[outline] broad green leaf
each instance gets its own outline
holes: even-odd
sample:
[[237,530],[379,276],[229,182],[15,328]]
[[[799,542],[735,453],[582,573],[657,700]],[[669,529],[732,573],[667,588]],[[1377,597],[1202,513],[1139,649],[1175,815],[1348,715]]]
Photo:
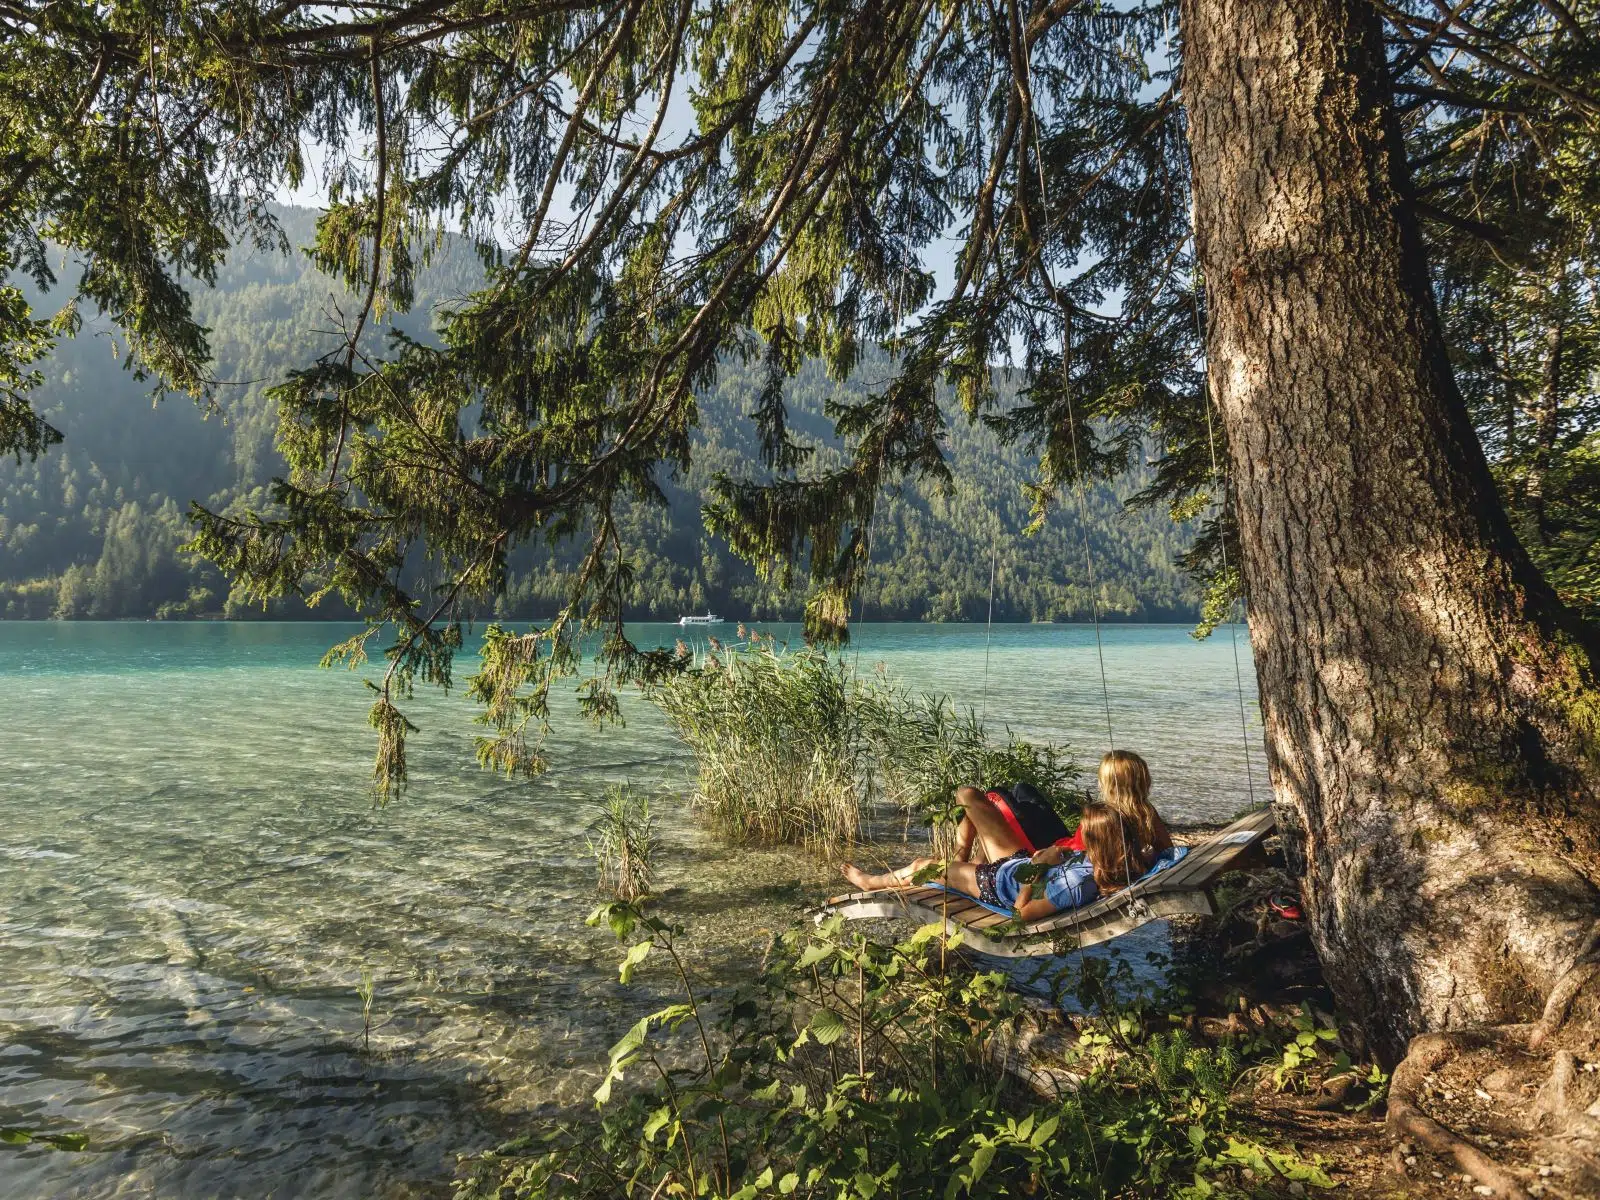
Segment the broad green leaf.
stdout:
[[807,948],[797,964],[797,968],[802,969],[811,967],[833,956],[836,952],[836,947],[813,941]]
[[829,1009],[824,1008],[817,1011],[809,1024],[810,1033],[821,1045],[830,1045],[838,1041],[844,1034],[847,1028],[846,1023],[840,1015]]
[[592,1095],[599,1106],[608,1103],[611,1097],[611,1090],[613,1083],[620,1080],[623,1076],[625,1069],[637,1060],[637,1055],[629,1055],[619,1058],[613,1058],[607,1076]]
[[632,1026],[629,1030],[611,1049],[609,1053],[613,1062],[638,1050],[644,1044],[653,1014],[642,1018]]
[[647,1142],[652,1142],[657,1134],[671,1119],[672,1115],[670,1107],[664,1106],[654,1111],[643,1127],[643,1134]]
[[647,941],[637,943],[630,948],[619,967],[619,979],[622,984],[630,983],[635,968],[644,961],[652,947],[652,943]]
[[1060,1117],[1050,1117],[1039,1124],[1033,1133],[1030,1144],[1037,1149],[1047,1144],[1054,1135],[1059,1124]]
[[939,878],[944,873],[945,867],[942,862],[933,862],[913,873],[910,882],[916,885],[920,885]]
[[992,1143],[986,1143],[979,1146],[973,1153],[966,1176],[967,1193],[971,1194],[975,1186],[987,1172],[996,1154],[996,1146]]

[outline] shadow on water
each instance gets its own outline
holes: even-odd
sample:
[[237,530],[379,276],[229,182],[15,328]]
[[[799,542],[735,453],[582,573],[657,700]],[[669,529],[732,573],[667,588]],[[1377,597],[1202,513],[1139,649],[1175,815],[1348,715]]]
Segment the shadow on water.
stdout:
[[[0,1194],[42,1197],[398,1197],[446,1195],[456,1153],[494,1144],[533,1113],[585,1107],[610,1044],[674,990],[661,964],[648,963],[628,989],[617,983],[615,939],[583,923],[597,899],[583,832],[610,783],[683,796],[690,763],[648,707],[629,701],[627,728],[598,737],[564,713],[548,748],[556,769],[540,781],[511,783],[476,769],[466,703],[422,694],[403,707],[423,731],[411,742],[412,790],[382,813],[369,807],[370,741],[361,681],[313,665],[340,630],[324,626],[0,625],[0,1018],[0,1124],[87,1133],[87,1152],[0,1147]],[[685,943],[698,971],[722,980],[746,976],[770,937],[834,887],[833,867],[791,850],[736,850],[714,844],[681,804],[659,804],[661,909],[688,928]],[[1193,717],[1232,665],[1173,631],[1108,630],[1108,657],[1139,704],[1116,710],[1128,744],[1147,749],[1179,817],[1226,815],[1242,804],[1228,722]],[[988,706],[1024,735],[1092,742],[1099,689],[1088,689],[1086,630],[996,629]],[[957,692],[982,673],[983,630],[871,626],[862,633],[864,660],[884,658],[913,684]],[[372,981],[371,1031],[358,990]]]

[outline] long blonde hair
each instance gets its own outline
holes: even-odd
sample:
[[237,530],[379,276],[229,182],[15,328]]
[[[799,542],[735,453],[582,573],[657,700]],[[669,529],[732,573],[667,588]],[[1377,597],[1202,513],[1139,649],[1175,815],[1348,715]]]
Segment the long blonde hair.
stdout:
[[1131,822],[1118,810],[1107,803],[1098,802],[1085,805],[1080,824],[1086,854],[1092,867],[1097,887],[1102,894],[1109,894],[1138,880],[1151,867],[1152,857],[1144,853]]
[[1158,845],[1166,826],[1148,799],[1151,783],[1148,765],[1139,754],[1124,750],[1113,750],[1102,758],[1098,773],[1100,800],[1118,812],[1130,824],[1140,848]]

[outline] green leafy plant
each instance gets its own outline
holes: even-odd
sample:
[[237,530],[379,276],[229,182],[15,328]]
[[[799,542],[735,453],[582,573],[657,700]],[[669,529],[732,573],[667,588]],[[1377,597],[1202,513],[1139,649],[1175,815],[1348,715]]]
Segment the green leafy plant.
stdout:
[[87,1135],[80,1133],[49,1133],[12,1126],[0,1127],[0,1145],[23,1146],[33,1144],[43,1145],[63,1151],[76,1152],[86,1149],[89,1142]]
[[[648,962],[666,959],[677,979],[679,996],[638,1020],[612,1048],[592,1118],[556,1120],[465,1164],[456,1200],[700,1196],[737,1200],[791,1196],[835,1200],[871,1200],[891,1196],[1243,1195],[1249,1174],[1331,1186],[1320,1166],[1251,1133],[1229,1102],[1245,1064],[1235,1046],[1200,1046],[1182,1029],[1145,1030],[1157,1018],[1152,995],[1122,996],[1116,1009],[1085,1018],[1074,1065],[1081,1077],[1076,1092],[1049,1102],[1022,1088],[1004,1068],[1024,1007],[1002,974],[974,969],[958,957],[960,939],[931,925],[894,944],[872,941],[835,919],[779,938],[766,972],[743,988],[708,988],[695,981],[680,947],[682,928],[633,904],[609,903],[590,916],[626,944],[619,975],[625,984]],[[1068,972],[1088,975],[1087,992],[1114,992],[1127,981],[1126,963],[1082,971],[1078,962]]]
[[1337,1030],[1322,1024],[1307,1004],[1291,1021],[1291,1038],[1283,1044],[1279,1062],[1273,1070],[1273,1080],[1280,1090],[1303,1084],[1307,1066],[1318,1061],[1327,1045],[1337,1040]]
[[362,1004],[363,1030],[363,1052],[370,1052],[370,1034],[372,1030],[372,1010],[375,997],[375,974],[370,966],[362,966],[357,987],[357,994]]

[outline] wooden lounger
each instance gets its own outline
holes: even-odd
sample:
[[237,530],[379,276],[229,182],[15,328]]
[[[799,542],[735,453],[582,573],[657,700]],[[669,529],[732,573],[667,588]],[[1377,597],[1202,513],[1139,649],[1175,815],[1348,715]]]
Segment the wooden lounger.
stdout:
[[1018,919],[993,912],[964,895],[931,886],[852,893],[830,899],[815,913],[818,921],[837,914],[849,919],[909,919],[925,924],[943,924],[946,934],[962,932],[962,944],[985,954],[1007,957],[1025,957],[1055,954],[1113,939],[1156,919],[1183,914],[1214,915],[1217,910],[1211,888],[1218,877],[1236,865],[1273,831],[1274,820],[1270,807],[1242,817],[1217,834],[1190,847],[1189,853],[1178,863],[1095,903],[1024,925]]

